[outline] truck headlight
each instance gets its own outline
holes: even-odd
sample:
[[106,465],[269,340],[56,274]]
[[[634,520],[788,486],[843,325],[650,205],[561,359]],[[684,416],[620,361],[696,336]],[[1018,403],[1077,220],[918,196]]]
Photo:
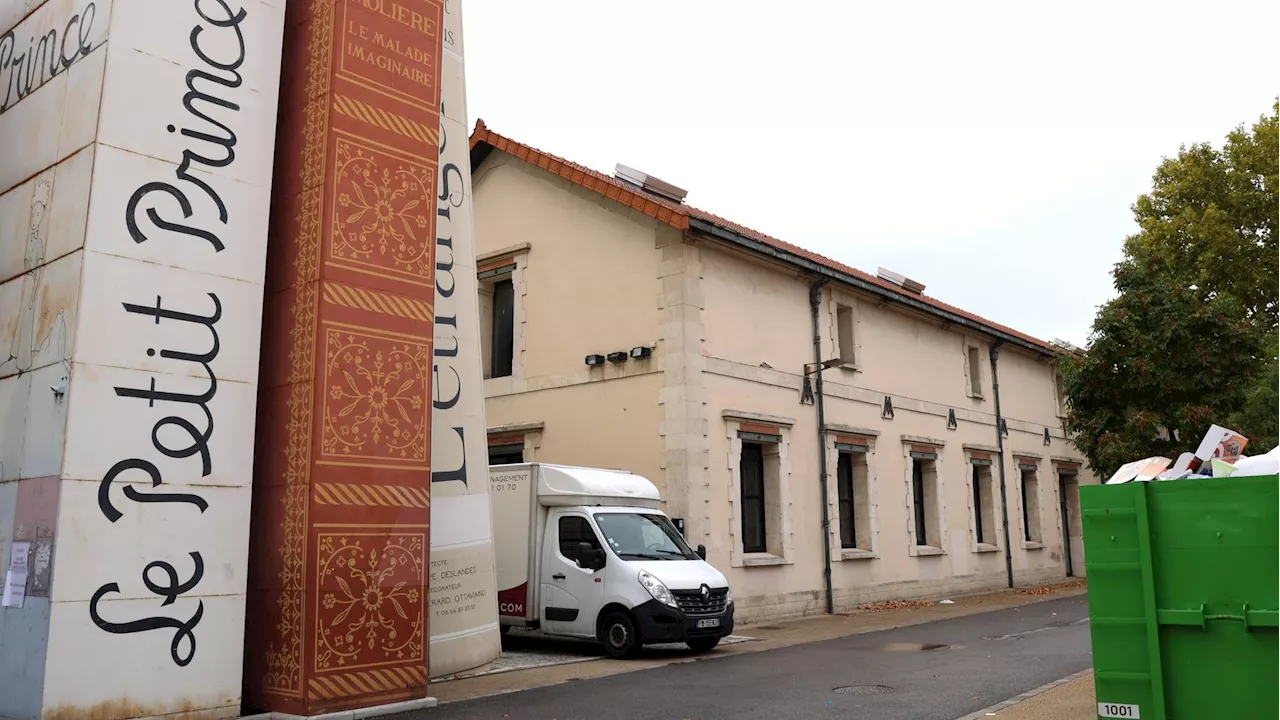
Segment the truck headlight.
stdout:
[[726,593],[725,600],[726,606],[733,603],[733,598],[731,588],[726,587]]
[[663,583],[646,571],[640,570],[638,576],[638,580],[651,596],[659,602],[678,609],[678,605],[674,597],[669,590]]

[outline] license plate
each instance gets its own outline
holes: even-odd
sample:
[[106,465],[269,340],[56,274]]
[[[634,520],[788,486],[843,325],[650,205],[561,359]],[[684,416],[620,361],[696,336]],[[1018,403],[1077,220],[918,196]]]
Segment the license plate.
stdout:
[[710,619],[701,619],[696,622],[696,627],[700,629],[707,628],[715,628],[720,626],[720,618],[712,618]]

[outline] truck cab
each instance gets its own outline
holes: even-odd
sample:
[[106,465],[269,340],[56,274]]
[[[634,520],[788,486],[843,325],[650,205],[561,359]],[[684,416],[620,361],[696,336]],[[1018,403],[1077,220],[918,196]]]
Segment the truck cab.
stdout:
[[691,549],[660,507],[661,500],[654,484],[641,476],[619,471],[540,464],[526,464],[491,467],[491,497],[494,507],[500,622],[505,626],[537,627],[546,634],[598,640],[612,657],[632,657],[644,644],[683,642],[696,652],[707,652],[733,630],[733,599],[725,576],[705,561],[705,548]]

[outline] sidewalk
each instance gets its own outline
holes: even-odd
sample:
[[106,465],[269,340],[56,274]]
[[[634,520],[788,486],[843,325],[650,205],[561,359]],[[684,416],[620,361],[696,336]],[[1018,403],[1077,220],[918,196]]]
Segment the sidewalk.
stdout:
[[452,702],[558,684],[578,680],[596,678],[679,663],[701,661],[742,653],[753,652],[924,623],[1031,604],[1051,599],[1085,594],[1082,580],[1038,588],[1021,588],[977,595],[952,598],[953,604],[930,603],[926,605],[882,610],[860,610],[846,615],[822,616],[736,627],[735,634],[752,637],[753,641],[722,646],[708,655],[697,656],[681,651],[647,650],[639,659],[623,661],[604,658],[587,661],[450,680],[433,682],[430,693],[442,703]]
[[1093,672],[1087,671],[1077,677],[1047,690],[1029,693],[1029,697],[1001,710],[988,710],[974,717],[983,720],[988,717],[998,720],[1096,720],[1097,716]]

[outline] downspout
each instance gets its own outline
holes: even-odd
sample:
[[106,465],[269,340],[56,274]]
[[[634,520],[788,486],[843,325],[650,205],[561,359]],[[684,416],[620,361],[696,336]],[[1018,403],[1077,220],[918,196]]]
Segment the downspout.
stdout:
[[824,411],[823,372],[823,364],[820,322],[821,292],[825,283],[819,280],[810,287],[810,300],[814,340],[815,389],[818,429],[821,503],[822,507],[822,544],[824,560],[824,568],[823,572],[827,614],[834,614],[830,538],[830,528],[826,444],[827,440]]
[[1005,465],[1003,435],[1004,420],[1001,413],[998,374],[998,363],[999,347],[1003,344],[1003,340],[996,339],[989,350],[992,372],[993,392],[995,409],[1000,491],[1003,519],[1003,534],[1005,550],[1005,559],[1008,587],[1013,589],[1014,583],[1012,564],[1008,506],[1007,502]]

